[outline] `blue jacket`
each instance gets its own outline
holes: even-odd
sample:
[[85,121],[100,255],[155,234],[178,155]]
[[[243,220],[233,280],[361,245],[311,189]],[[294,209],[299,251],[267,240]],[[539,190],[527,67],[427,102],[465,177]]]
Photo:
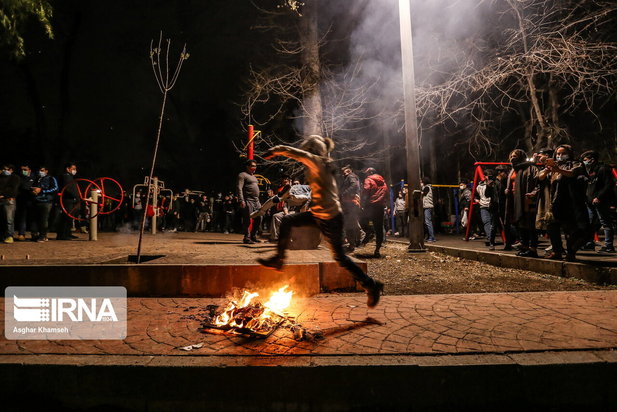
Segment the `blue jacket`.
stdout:
[[49,203],[53,202],[55,193],[58,192],[58,185],[56,179],[53,177],[48,175],[38,179],[33,185],[33,187],[41,187],[41,192],[35,196],[35,201],[39,203]]

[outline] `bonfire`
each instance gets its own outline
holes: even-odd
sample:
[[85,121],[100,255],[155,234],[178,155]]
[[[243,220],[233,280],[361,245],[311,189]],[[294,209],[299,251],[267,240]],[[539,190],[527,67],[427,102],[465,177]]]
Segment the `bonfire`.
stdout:
[[218,306],[211,305],[207,307],[211,315],[203,324],[205,333],[211,330],[221,330],[236,334],[240,334],[255,337],[266,337],[273,333],[283,322],[294,319],[285,310],[290,304],[294,291],[288,291],[287,284],[271,294],[270,298],[264,303],[257,299],[260,294],[245,289],[239,299],[231,299],[221,312]]

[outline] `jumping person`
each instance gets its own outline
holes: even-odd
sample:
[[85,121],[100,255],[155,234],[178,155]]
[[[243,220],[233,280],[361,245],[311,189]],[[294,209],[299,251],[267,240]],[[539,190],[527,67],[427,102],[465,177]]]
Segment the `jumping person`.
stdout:
[[333,255],[338,264],[348,270],[366,291],[368,296],[367,305],[372,308],[378,304],[384,285],[370,277],[345,254],[343,247],[343,218],[335,176],[334,162],[328,157],[335,144],[331,139],[312,134],[302,142],[300,149],[282,145],[272,147],[266,154],[265,158],[269,159],[279,155],[291,158],[302,163],[306,166],[306,180],[309,184],[312,192],[311,207],[310,211],[287,215],[282,219],[277,249],[277,254],[268,259],[256,259],[260,264],[277,270],[281,269],[284,263],[286,251],[289,245],[292,227],[307,226],[317,226],[326,238],[328,242]]

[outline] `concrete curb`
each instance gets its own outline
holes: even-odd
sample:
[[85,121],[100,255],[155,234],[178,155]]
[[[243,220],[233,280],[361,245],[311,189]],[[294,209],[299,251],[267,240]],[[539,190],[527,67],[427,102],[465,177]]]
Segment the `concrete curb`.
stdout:
[[493,252],[459,248],[437,245],[427,245],[427,250],[445,254],[456,257],[478,261],[496,266],[506,267],[543,273],[569,278],[575,278],[601,285],[609,284],[613,285],[617,285],[617,268],[590,265],[573,262],[554,261],[545,259],[519,257],[508,254]]

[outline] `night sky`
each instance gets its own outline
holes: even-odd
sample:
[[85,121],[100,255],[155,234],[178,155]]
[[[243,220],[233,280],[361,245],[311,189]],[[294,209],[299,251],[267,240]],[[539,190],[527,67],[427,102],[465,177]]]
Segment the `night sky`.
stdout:
[[0,64],[0,112],[1,161],[14,163],[29,162],[36,166],[45,162],[58,174],[65,160],[75,160],[83,177],[115,177],[128,186],[140,182],[149,169],[162,97],[155,82],[149,59],[150,40],[158,39],[161,29],[164,37],[172,39],[171,65],[175,67],[182,46],[185,42],[191,57],[185,62],[177,84],[170,93],[162,132],[160,153],[155,174],[175,189],[223,190],[231,187],[242,162],[231,141],[241,139],[245,132],[238,105],[241,101],[243,82],[250,64],[268,52],[270,46],[262,33],[253,29],[257,12],[249,1],[144,0],[115,2],[77,1],[53,2],[55,40],[46,39],[35,22],[25,34],[27,57],[19,63],[9,60],[5,52]]

